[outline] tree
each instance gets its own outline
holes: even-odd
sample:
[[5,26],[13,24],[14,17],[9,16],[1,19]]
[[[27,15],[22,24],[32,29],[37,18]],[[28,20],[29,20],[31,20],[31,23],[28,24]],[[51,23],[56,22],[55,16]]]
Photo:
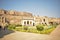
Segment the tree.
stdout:
[[44,30],[44,29],[43,25],[37,25],[36,27],[38,31],[40,31]]

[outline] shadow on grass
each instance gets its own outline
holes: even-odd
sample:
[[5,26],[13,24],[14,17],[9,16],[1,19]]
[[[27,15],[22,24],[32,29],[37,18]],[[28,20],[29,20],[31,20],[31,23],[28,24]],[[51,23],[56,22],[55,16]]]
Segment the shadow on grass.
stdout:
[[1,29],[0,30],[0,38],[2,38],[7,35],[15,32],[13,30],[9,30],[6,28],[5,30]]

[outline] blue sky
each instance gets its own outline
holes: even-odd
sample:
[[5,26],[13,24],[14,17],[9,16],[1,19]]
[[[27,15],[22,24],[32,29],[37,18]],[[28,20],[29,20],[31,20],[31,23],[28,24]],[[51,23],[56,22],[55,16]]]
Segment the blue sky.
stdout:
[[33,14],[34,15],[44,16],[53,17],[59,17],[60,19],[60,0],[0,0],[0,9],[11,10],[15,10],[20,11],[29,12]]

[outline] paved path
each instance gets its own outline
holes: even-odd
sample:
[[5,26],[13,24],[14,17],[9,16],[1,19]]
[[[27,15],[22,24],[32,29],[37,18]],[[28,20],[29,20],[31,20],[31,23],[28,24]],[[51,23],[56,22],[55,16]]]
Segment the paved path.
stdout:
[[7,35],[0,39],[1,40],[46,40],[50,39],[49,35],[43,35],[39,34],[29,33],[19,32],[15,32],[13,33],[12,33],[8,35]]
[[[0,40],[60,40],[60,34],[58,35],[56,34],[58,36],[55,36],[55,35],[35,34],[35,33],[17,32],[17,31],[9,31],[9,30],[6,30],[4,31],[4,30],[3,31],[0,31],[0,36],[2,36],[2,37],[0,37]],[[57,33],[60,33],[60,32],[57,32]],[[58,30],[57,30],[58,31]],[[55,34],[55,33],[54,33]]]

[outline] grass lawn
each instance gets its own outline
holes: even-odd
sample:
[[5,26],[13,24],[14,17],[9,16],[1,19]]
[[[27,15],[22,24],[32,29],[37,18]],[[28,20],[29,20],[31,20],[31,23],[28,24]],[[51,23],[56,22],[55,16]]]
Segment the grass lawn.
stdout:
[[9,25],[8,28],[9,30],[13,30],[23,32],[28,32],[32,33],[45,34],[50,34],[56,27],[53,25],[48,25],[50,26],[45,25],[41,25],[33,26],[23,26],[17,25],[19,26],[15,25]]

